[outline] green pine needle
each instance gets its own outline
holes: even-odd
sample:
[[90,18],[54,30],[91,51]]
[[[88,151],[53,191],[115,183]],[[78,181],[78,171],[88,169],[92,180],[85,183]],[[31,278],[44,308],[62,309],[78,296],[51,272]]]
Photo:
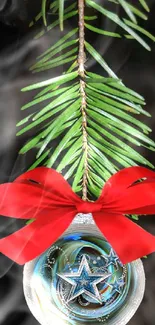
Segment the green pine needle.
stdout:
[[63,24],[64,10],[64,0],[59,0],[59,18],[60,26],[60,30],[63,31]]

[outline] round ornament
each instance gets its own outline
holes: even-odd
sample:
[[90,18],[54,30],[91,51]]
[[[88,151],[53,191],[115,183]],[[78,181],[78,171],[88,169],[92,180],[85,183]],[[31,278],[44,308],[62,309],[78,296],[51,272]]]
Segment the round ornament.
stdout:
[[74,324],[78,325],[83,324],[94,324],[102,323],[110,325],[126,325],[136,311],[143,297],[145,286],[145,279],[143,266],[141,260],[137,260],[127,265],[123,265],[110,245],[99,231],[94,223],[91,215],[78,215],[68,230],[57,242],[38,258],[26,264],[24,268],[24,292],[27,303],[32,313],[41,325],[56,324],[60,325],[69,324]]

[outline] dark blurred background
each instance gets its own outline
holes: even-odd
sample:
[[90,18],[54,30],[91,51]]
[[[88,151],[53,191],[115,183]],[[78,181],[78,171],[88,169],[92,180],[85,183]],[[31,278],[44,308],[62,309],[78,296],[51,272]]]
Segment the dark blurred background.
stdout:
[[[53,34],[49,34],[37,41],[33,40],[34,31],[28,27],[30,21],[39,11],[41,0],[0,0],[0,183],[13,179],[26,170],[35,158],[35,151],[23,156],[18,156],[18,151],[24,143],[32,134],[18,138],[16,136],[16,124],[21,118],[21,114],[20,107],[30,99],[33,94],[27,93],[21,93],[20,90],[23,86],[31,83],[38,78],[44,79],[44,74],[40,77],[32,76],[28,69],[34,61],[36,56],[56,40],[59,39],[60,33],[58,29]],[[94,34],[88,35],[91,40],[95,48],[98,49],[108,63],[127,86],[132,88],[142,94],[146,99],[147,104],[146,108],[152,115],[151,119],[142,116],[143,121],[150,125],[153,131],[151,136],[155,141],[155,45],[152,43],[152,53],[148,52],[137,43],[131,40],[122,39],[120,40],[111,40],[98,36],[93,38]],[[0,260],[0,325],[37,325],[37,322],[29,311],[23,296],[22,279],[22,274],[23,268],[11,263],[9,259],[1,255]],[[154,325],[155,323],[155,254],[153,254],[143,261],[146,275],[146,289],[143,301],[136,314],[128,325]],[[1,237],[14,231],[23,225],[7,218],[0,217],[0,233]],[[148,21],[142,22],[143,26],[155,35],[155,0],[147,0],[151,10]],[[155,221],[154,217],[144,217],[140,224],[155,235]],[[140,149],[146,158],[147,158],[155,165],[155,154],[144,149]],[[92,59],[88,57],[86,63],[87,67],[96,72],[99,68],[94,63]],[[99,17],[98,24],[107,30],[109,22]],[[69,29],[72,27],[68,22],[64,28]],[[36,29],[40,29],[42,27],[37,25]],[[52,76],[58,72],[53,71]],[[48,19],[54,19],[49,16]],[[134,0],[133,3],[138,2]]]

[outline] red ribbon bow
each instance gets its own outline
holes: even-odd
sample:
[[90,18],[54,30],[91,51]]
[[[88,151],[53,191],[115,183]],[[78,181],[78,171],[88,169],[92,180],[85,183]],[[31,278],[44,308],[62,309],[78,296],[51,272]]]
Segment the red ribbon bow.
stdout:
[[[150,253],[155,250],[155,236],[151,235],[125,216],[125,214],[155,214],[155,173],[143,167],[132,167],[123,169],[111,177],[106,183],[99,198],[96,202],[85,202],[73,192],[70,186],[61,175],[54,170],[44,167],[39,167],[20,176],[14,182],[0,185],[0,214],[5,216],[23,219],[36,219],[34,221],[23,228],[8,236],[0,240],[0,251],[7,256],[18,263],[23,264],[38,256],[57,240],[68,227],[77,213],[92,213],[95,221],[100,230],[116,252],[120,259],[125,264]],[[135,182],[143,178],[143,181],[136,183]]]

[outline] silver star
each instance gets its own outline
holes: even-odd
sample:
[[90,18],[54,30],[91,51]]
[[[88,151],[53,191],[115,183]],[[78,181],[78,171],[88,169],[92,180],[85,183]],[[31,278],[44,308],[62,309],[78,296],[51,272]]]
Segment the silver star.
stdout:
[[111,284],[106,283],[111,287],[112,291],[118,292],[120,295],[122,292],[122,287],[123,287],[125,283],[123,278],[119,278],[118,281],[115,276],[114,281],[114,282],[115,283]]
[[85,256],[83,256],[78,270],[75,274],[75,272],[62,274],[56,274],[64,280],[72,285],[67,301],[68,302],[74,299],[84,293],[88,296],[96,300],[101,303],[102,303],[102,299],[96,285],[101,282],[110,277],[112,273],[106,273],[102,274],[96,273],[96,274],[91,272],[88,262]]
[[81,285],[87,285],[88,283],[88,281],[83,279],[84,280],[80,280]]
[[119,259],[117,255],[114,253],[113,249],[111,249],[109,255],[105,256],[106,255],[100,255],[106,260],[106,264],[105,267],[107,267],[111,265],[117,266],[115,267],[118,268],[118,263]]

